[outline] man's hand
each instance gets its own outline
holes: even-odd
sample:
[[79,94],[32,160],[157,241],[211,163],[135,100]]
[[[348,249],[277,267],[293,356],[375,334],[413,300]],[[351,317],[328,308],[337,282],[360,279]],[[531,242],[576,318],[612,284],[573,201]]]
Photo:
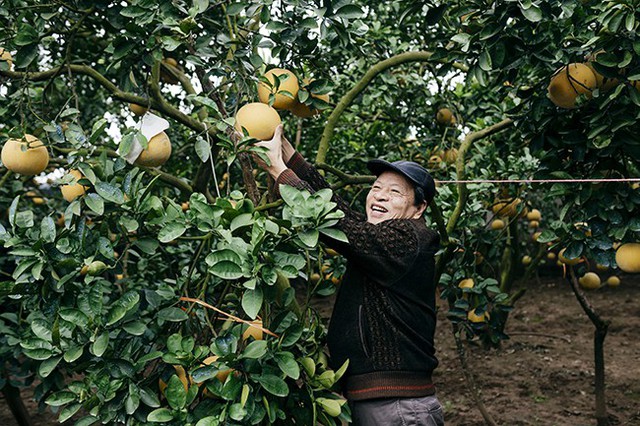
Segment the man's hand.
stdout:
[[[257,165],[265,170],[276,180],[283,171],[287,169],[283,156],[283,126],[280,125],[276,127],[274,135],[272,139],[268,141],[264,141],[255,143],[254,146],[263,147],[267,149],[266,155],[270,163],[269,165],[268,165],[256,155],[254,155]],[[290,145],[287,140],[287,144]]]

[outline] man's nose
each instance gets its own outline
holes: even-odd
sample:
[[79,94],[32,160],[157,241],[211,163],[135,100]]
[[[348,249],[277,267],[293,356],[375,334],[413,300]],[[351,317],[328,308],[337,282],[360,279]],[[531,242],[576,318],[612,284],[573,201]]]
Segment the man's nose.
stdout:
[[383,200],[387,200],[388,198],[388,192],[385,190],[379,190],[374,193],[374,198],[381,201]]

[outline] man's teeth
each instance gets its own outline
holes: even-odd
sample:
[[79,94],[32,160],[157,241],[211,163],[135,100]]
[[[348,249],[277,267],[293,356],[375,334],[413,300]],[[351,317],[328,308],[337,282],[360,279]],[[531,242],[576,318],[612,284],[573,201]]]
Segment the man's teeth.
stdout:
[[372,210],[374,211],[383,212],[383,213],[388,211],[387,210],[381,207],[377,206],[372,206]]

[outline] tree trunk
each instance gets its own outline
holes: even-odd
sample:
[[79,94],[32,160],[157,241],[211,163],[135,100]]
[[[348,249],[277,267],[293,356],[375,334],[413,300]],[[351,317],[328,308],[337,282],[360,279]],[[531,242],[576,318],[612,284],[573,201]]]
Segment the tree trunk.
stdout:
[[2,392],[13,415],[17,422],[18,426],[34,426],[30,416],[21,398],[20,391],[19,389],[13,386],[7,382],[2,390]]

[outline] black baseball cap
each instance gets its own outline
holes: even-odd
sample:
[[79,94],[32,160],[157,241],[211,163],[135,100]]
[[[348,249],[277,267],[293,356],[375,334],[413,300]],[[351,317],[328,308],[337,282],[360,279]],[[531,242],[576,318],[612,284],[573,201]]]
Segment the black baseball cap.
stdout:
[[431,203],[436,193],[435,183],[433,178],[426,169],[417,163],[410,161],[406,161],[402,160],[393,162],[389,162],[381,159],[374,159],[367,162],[368,169],[377,176],[386,171],[394,171],[404,176],[413,184],[423,190],[427,203]]

